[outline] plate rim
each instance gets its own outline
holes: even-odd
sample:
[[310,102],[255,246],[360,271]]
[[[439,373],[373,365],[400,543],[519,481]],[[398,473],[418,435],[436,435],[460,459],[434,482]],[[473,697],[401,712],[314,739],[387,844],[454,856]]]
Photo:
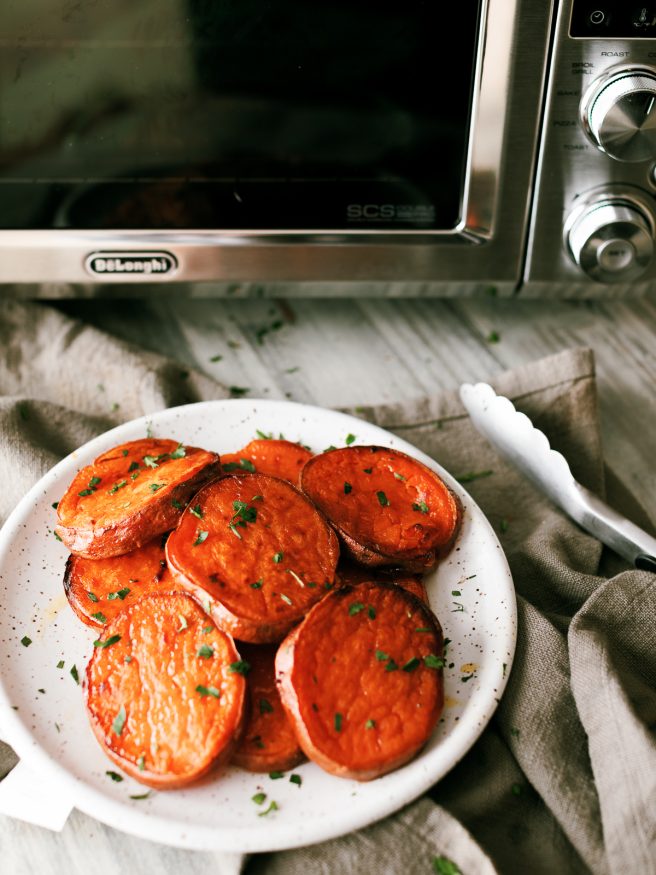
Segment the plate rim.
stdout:
[[[501,641],[508,654],[507,670],[498,680],[494,702],[488,702],[481,718],[469,730],[449,764],[439,774],[429,771],[416,781],[410,794],[403,792],[401,801],[382,797],[375,805],[370,802],[359,816],[351,816],[346,830],[341,824],[304,836],[290,825],[271,822],[270,830],[253,832],[251,826],[222,828],[193,824],[182,824],[169,817],[151,813],[110,797],[72,773],[45,750],[13,709],[0,671],[0,735],[30,767],[41,768],[45,780],[53,784],[62,781],[72,806],[107,825],[134,836],[180,848],[241,853],[277,851],[307,846],[343,836],[374,823],[416,800],[453,769],[470,750],[487,726],[498,706],[511,673],[517,642],[517,604],[513,580],[505,553],[489,520],[468,492],[440,463],[402,437],[379,425],[340,410],[281,399],[250,398],[246,399],[214,399],[166,408],[126,421],[90,439],[54,465],[23,496],[0,529],[0,569],[11,546],[15,524],[58,476],[72,462],[76,465],[78,454],[95,458],[118,435],[133,427],[157,428],[157,418],[210,408],[217,409],[226,405],[259,415],[266,408],[291,407],[297,411],[343,418],[346,426],[364,424],[401,443],[414,458],[438,472],[463,503],[463,508],[474,512],[498,551],[503,579],[509,599],[506,635]],[[169,830],[174,823],[183,829],[182,835]]]

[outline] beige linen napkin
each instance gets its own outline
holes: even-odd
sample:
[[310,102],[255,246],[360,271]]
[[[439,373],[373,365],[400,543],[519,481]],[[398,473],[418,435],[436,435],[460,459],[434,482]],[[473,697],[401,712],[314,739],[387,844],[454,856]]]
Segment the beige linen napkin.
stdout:
[[[561,514],[518,473],[507,466],[473,430],[454,392],[414,401],[357,410],[359,415],[395,432],[434,457],[453,473],[493,471],[467,485],[498,533],[509,558],[518,595],[519,635],[515,664],[502,702],[488,729],[464,760],[424,798],[380,823],[340,839],[302,849],[239,860],[213,855],[213,870],[309,875],[331,873],[461,873],[465,875],[581,873],[656,873],[656,577],[646,572],[623,571],[610,578],[598,576],[601,546]],[[119,422],[177,404],[227,396],[226,388],[173,362],[132,347],[43,306],[8,302],[0,305],[0,476],[0,519],[4,519],[29,486],[60,458],[96,434]],[[602,495],[604,483],[592,352],[575,349],[492,379],[493,384],[527,413],[571,463],[576,478]],[[126,853],[154,857],[149,844],[98,826],[110,838],[118,859]],[[160,872],[195,871],[199,855],[173,850],[157,859]],[[0,777],[16,761],[9,748],[0,746]],[[628,509],[635,521],[644,523],[635,504]]]

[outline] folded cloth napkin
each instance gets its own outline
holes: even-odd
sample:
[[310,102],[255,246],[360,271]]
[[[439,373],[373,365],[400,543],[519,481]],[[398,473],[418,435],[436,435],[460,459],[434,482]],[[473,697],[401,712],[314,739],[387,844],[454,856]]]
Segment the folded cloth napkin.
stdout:
[[[215,854],[213,870],[312,875],[316,873],[461,873],[472,875],[531,873],[656,873],[656,578],[648,572],[622,571],[609,578],[598,574],[602,545],[579,529],[501,459],[473,429],[455,393],[444,393],[411,402],[357,409],[357,415],[393,431],[435,458],[454,474],[493,472],[467,485],[499,535],[511,565],[518,597],[519,631],[516,658],[505,695],[492,722],[469,754],[428,795],[386,820],[348,836],[312,847],[243,859]],[[227,397],[227,388],[168,359],[147,353],[41,305],[6,302],[0,305],[0,478],[0,519],[4,519],[29,486],[61,457],[95,435],[119,422],[180,403]],[[603,495],[604,479],[592,352],[574,349],[494,378],[493,385],[526,412],[568,459],[578,480]],[[152,859],[152,846],[104,827],[119,858],[130,852]],[[192,870],[192,852],[176,852],[157,861],[160,871]],[[16,757],[5,745],[0,748],[0,777],[12,767]],[[75,814],[65,829],[83,835],[84,815]],[[634,503],[628,511],[638,523],[640,510]],[[69,834],[66,854],[76,853]]]

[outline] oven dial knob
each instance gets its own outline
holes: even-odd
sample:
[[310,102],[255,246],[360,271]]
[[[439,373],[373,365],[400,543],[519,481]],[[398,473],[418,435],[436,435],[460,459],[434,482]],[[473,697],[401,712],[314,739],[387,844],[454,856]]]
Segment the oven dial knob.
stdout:
[[640,162],[656,158],[656,73],[638,69],[612,72],[598,80],[585,95],[582,105],[582,123],[588,135],[599,148],[614,159],[625,162]]
[[619,200],[600,200],[571,217],[567,237],[569,253],[576,264],[595,281],[607,283],[632,281],[643,273],[651,261],[654,245],[650,221],[636,204]]

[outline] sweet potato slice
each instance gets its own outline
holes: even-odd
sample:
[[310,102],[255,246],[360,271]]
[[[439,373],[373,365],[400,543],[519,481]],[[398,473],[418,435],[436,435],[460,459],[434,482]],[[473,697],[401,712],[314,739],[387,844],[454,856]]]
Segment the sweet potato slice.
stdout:
[[295,734],[280,700],[275,680],[275,659],[277,647],[273,645],[252,645],[244,644],[239,646],[242,658],[250,667],[247,678],[249,711],[243,733],[231,760],[234,764],[253,772],[285,771],[293,768],[306,758],[298,743]]
[[80,619],[89,626],[102,627],[113,620],[120,611],[142,596],[152,592],[160,592],[172,589],[172,578],[166,564],[164,545],[167,535],[158,537],[139,548],[121,556],[96,560],[70,555],[67,561],[64,577],[64,587],[70,606]]
[[294,485],[298,484],[300,471],[308,460],[312,457],[312,453],[307,449],[299,444],[287,440],[265,439],[258,439],[252,441],[237,453],[222,456],[222,468],[225,473],[258,472],[289,481]]
[[281,644],[276,659],[276,675],[282,700],[295,729],[299,743],[309,758],[331,774],[368,781],[401,766],[415,756],[430,736],[443,708],[443,637],[438,621],[425,605],[402,588],[392,584],[366,583],[337,589],[311,610],[305,620]]
[[120,768],[135,779],[158,789],[181,787],[197,779],[231,755],[244,719],[246,688],[242,662],[231,638],[217,627],[192,598],[184,594],[149,594],[120,613],[106,627],[87,666],[84,685],[87,711],[96,737],[107,754]]
[[177,586],[191,593],[208,609],[221,627],[240,640],[261,643],[279,641],[333,585],[339,547],[333,530],[312,503],[294,487],[284,481],[261,474],[227,475],[210,484],[197,494],[166,543],[167,560]]
[[208,481],[220,475],[220,460],[217,454],[193,447],[184,446],[172,440],[149,438],[125,443],[102,454],[92,463],[79,471],[57,507],[59,522],[55,531],[72,553],[92,559],[106,558],[123,554],[135,549],[157,536],[175,527],[189,499]]
[[301,473],[301,487],[333,524],[347,550],[356,562],[371,567],[394,565],[412,572],[421,572],[429,569],[451,548],[460,525],[461,511],[459,501],[437,474],[407,455],[397,451],[375,446],[354,446],[317,455],[307,462]]
[[339,586],[352,585],[367,582],[374,582],[391,583],[400,586],[418,598],[427,605],[429,604],[426,589],[423,578],[420,574],[409,574],[400,570],[383,568],[377,569],[370,569],[350,563],[340,561],[336,575],[336,581]]

